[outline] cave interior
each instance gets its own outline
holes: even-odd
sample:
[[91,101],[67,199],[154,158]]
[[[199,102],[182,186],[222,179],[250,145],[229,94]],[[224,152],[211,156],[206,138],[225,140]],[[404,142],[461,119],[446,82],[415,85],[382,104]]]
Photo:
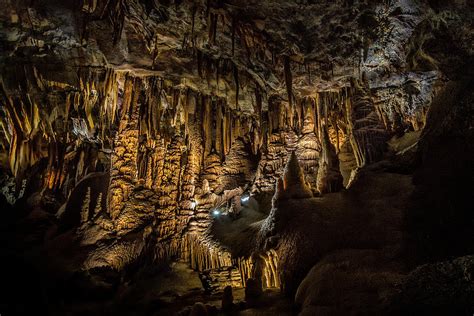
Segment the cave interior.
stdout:
[[0,0],[0,200],[3,292],[0,302],[0,315],[462,315],[474,315],[474,1],[463,0]]

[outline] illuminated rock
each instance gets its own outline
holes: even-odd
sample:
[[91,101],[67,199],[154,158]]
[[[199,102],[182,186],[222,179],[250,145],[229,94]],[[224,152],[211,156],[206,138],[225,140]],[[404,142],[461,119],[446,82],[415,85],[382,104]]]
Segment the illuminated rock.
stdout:
[[[453,222],[444,210],[448,208],[456,219],[459,201],[466,203],[470,188],[448,179],[463,179],[470,184],[471,98],[462,97],[472,90],[472,5],[467,1],[206,1],[84,0],[77,4],[72,1],[3,1],[0,16],[0,181],[1,191],[10,204],[4,223],[7,239],[18,238],[19,247],[6,254],[18,261],[34,264],[47,285],[33,292],[60,309],[47,311],[61,315],[70,302],[60,295],[70,275],[80,275],[71,287],[101,289],[100,282],[119,301],[140,286],[148,271],[163,273],[172,262],[181,261],[202,277],[209,293],[247,285],[250,302],[260,288],[293,290],[297,279],[314,264],[304,245],[314,242],[300,231],[306,222],[313,223],[310,233],[323,231],[314,245],[351,244],[352,240],[327,238],[343,220],[333,221],[338,212],[365,205],[352,228],[363,231],[388,207],[384,201],[363,198],[360,183],[371,170],[414,175],[414,182],[424,181],[417,192],[430,207],[415,206],[402,216],[423,213],[414,223],[431,223],[414,234],[422,240],[444,236],[431,246],[460,256],[470,243],[470,212],[463,211],[454,229],[435,235],[440,225],[447,228]],[[443,99],[433,110],[431,105],[448,81],[460,81],[459,92]],[[427,146],[432,132],[453,131]],[[401,145],[400,150],[390,151],[385,144],[390,137]],[[195,314],[211,313],[204,304],[196,304]],[[161,303],[151,288],[143,298]],[[401,146],[406,135],[414,135],[410,148]],[[290,226],[291,219],[302,213],[308,215]],[[383,178],[378,195],[386,198]],[[397,230],[399,240],[413,240]],[[372,219],[363,216],[379,208]],[[457,235],[462,242],[448,244]]]
[[292,152],[290,157],[286,165],[284,172],[282,185],[281,187],[280,181],[276,193],[277,199],[281,200],[293,198],[308,198],[313,196],[312,192],[307,183],[306,182],[304,174],[298,162],[295,152]]
[[322,141],[321,139],[322,147],[322,152],[320,157],[317,178],[317,189],[319,193],[325,193],[336,192],[341,190],[343,186],[343,178],[340,171],[339,166],[339,161],[334,148],[330,142],[327,130],[323,124],[322,131]]

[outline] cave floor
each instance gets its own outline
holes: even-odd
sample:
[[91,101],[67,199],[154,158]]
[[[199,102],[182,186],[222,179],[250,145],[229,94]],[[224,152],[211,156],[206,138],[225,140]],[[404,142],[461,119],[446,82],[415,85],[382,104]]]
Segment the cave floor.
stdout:
[[[156,315],[178,315],[183,311],[192,307],[196,302],[216,307],[216,312],[221,309],[222,291],[217,291],[211,294],[204,291],[197,272],[191,269],[183,262],[176,262],[171,265],[170,270],[165,273],[158,273],[149,277],[143,276],[133,283],[121,287],[114,298],[104,301],[79,301],[55,307],[52,314],[57,315]],[[279,289],[266,289],[258,305],[250,308],[244,306],[245,288],[233,288],[233,294],[235,307],[234,311],[229,313],[233,315],[291,315],[295,314],[292,301],[282,295]]]

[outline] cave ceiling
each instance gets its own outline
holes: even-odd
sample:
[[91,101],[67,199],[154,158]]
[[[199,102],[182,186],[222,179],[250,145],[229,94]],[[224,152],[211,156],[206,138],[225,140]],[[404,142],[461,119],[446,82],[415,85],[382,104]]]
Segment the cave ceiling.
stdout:
[[[57,90],[99,93],[99,100],[112,89],[110,83],[104,84],[104,77],[118,76],[118,89],[123,92],[124,76],[158,78],[165,86],[180,90],[189,89],[198,94],[218,98],[234,111],[251,116],[278,103],[288,107],[316,98],[320,92],[329,91],[340,93],[349,86],[352,79],[364,80],[371,90],[372,98],[386,117],[385,125],[401,116],[403,121],[417,125],[420,113],[424,113],[438,84],[454,73],[450,64],[460,64],[459,59],[472,56],[471,33],[472,16],[465,10],[444,10],[443,4],[408,1],[127,1],[3,1],[1,37],[3,53],[1,57],[3,94],[5,98],[21,95],[28,91],[29,100],[18,101],[37,104],[39,116],[43,112],[51,114],[58,103],[67,103]],[[11,123],[4,122],[2,147],[7,148],[11,132]],[[446,41],[446,48],[432,45],[440,38]],[[42,128],[43,134],[51,136],[55,127]],[[88,118],[90,129],[101,118]],[[33,114],[35,107],[30,103],[28,113]],[[97,106],[91,103],[87,112]],[[456,50],[457,54],[449,54],[450,49]],[[58,116],[69,116],[61,111]],[[49,115],[51,123],[57,121]]]
[[[201,92],[226,98],[228,103],[245,111],[252,111],[256,89],[261,90],[266,98],[275,96],[287,101],[289,88],[297,99],[313,95],[318,91],[336,90],[348,85],[349,79],[366,73],[374,86],[383,85],[389,76],[399,75],[405,81],[412,76],[416,78],[423,75],[411,73],[406,59],[408,43],[416,25],[420,23],[427,5],[401,1],[378,4],[361,1],[169,1],[92,1],[76,2],[36,1],[27,9],[18,9],[22,4],[8,1],[2,15],[3,24],[10,26],[1,30],[5,52],[2,57],[6,65],[12,59],[19,61],[25,58],[25,63],[54,69],[60,74],[63,67],[110,67],[116,70],[130,71],[138,75],[154,75],[171,81],[175,86],[188,87]],[[56,81],[74,84],[74,78],[55,77]],[[434,74],[425,74],[429,78]]]

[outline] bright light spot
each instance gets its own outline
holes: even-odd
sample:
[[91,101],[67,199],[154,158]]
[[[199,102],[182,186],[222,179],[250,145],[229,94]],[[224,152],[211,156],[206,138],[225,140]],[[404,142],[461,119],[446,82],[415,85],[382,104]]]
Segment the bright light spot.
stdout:
[[196,202],[191,202],[191,207],[193,210],[196,206]]
[[241,202],[247,202],[248,201],[250,197],[249,196],[245,196],[241,198]]
[[213,210],[213,215],[216,216],[220,215],[220,211],[218,210]]

